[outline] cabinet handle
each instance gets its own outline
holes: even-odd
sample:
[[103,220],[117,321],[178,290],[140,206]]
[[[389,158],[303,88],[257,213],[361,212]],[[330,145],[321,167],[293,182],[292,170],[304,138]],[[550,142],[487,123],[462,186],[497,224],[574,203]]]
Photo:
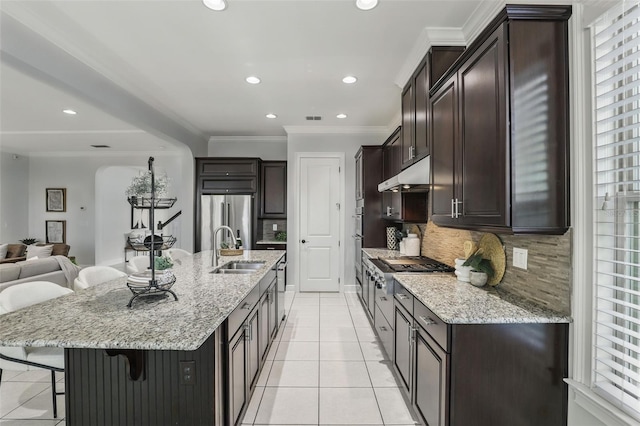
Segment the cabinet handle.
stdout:
[[379,326],[380,330],[385,332],[389,330],[385,327],[387,326],[380,326],[380,328]]
[[455,206],[454,208],[455,204],[455,201],[452,197],[451,202],[451,218],[455,218],[455,214],[454,212]]
[[432,319],[433,318],[423,316],[419,316],[419,319],[425,323],[425,325],[433,325],[438,323]]
[[240,310],[241,309],[246,310],[250,310],[250,303],[246,302],[241,306]]
[[380,299],[382,301],[387,301],[387,298],[385,296],[381,296]]
[[462,204],[462,201],[460,201],[456,198],[454,202],[455,206],[455,217],[456,219],[459,218],[460,214],[459,209],[459,205]]
[[397,293],[397,297],[402,300],[407,300],[408,298],[408,296],[402,293]]
[[248,341],[252,340],[251,335],[251,328],[248,323],[247,325],[246,323],[245,328],[245,340]]

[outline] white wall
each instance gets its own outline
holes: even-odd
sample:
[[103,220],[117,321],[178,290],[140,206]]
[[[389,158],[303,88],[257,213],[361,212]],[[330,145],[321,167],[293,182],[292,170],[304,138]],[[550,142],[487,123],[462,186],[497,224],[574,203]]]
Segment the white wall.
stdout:
[[256,157],[265,160],[287,160],[287,138],[269,137],[230,137],[228,138],[211,138],[208,145],[208,157]]
[[[345,281],[340,288],[355,291],[355,261],[355,250],[352,236],[355,232],[355,225],[353,217],[355,210],[355,155],[361,145],[373,145],[382,144],[390,134],[305,134],[295,133],[289,135],[287,152],[289,165],[288,182],[287,188],[288,196],[287,235],[288,233],[287,252],[288,267],[287,272],[287,284],[294,287],[298,292],[298,286],[300,238],[298,234],[298,219],[295,215],[296,203],[299,199],[299,195],[294,193],[295,183],[297,179],[295,161],[296,153],[303,152],[341,152],[345,153],[344,188],[345,204],[341,210],[345,227],[342,242],[345,248]],[[379,232],[385,232],[382,228]]]
[[[103,181],[97,189],[96,176],[102,170],[112,166],[122,166],[145,169],[147,165],[148,155],[129,155],[73,156],[47,157],[31,156],[30,161],[28,187],[29,200],[28,231],[30,236],[45,241],[45,220],[67,220],[66,242],[71,246],[70,255],[76,256],[78,264],[88,265],[96,263],[96,247],[106,243],[107,253],[101,251],[100,258],[102,262],[110,262],[117,257],[112,252],[114,241],[119,240],[121,261],[124,262],[124,233],[129,230],[130,210],[126,201],[125,189],[128,183],[123,186],[122,178]],[[172,214],[180,209],[184,212],[174,225],[181,227],[180,238],[176,246],[193,251],[193,159],[186,147],[181,153],[149,153],[155,157],[156,168],[165,170],[172,181],[170,189],[179,200],[170,211]],[[63,213],[47,213],[45,207],[45,191],[46,187],[59,187],[67,189],[67,211]],[[112,218],[116,218],[126,227],[123,229],[115,228]],[[116,199],[122,199],[117,205],[110,202]],[[97,236],[104,237],[106,241],[95,240]],[[191,176],[186,182],[184,176]]]
[[29,178],[29,157],[4,152],[0,154],[0,244],[7,243],[17,243],[21,239],[30,237],[29,232],[28,212],[29,210],[29,190],[28,186]]

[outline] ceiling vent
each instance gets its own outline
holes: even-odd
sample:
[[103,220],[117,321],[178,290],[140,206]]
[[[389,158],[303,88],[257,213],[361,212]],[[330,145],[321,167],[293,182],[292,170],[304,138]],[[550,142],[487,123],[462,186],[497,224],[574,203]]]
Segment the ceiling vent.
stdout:
[[108,145],[91,145],[91,147],[96,148],[103,149],[108,148],[112,148]]
[[322,117],[320,116],[306,116],[306,120],[309,121],[318,121],[322,120]]

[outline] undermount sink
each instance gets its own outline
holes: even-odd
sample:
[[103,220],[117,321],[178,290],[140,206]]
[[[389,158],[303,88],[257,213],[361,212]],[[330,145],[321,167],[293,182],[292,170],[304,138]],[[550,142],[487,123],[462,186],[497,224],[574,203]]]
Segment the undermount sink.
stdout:
[[255,272],[255,270],[249,269],[217,269],[215,270],[210,272],[213,274],[251,274]]
[[260,262],[234,261],[235,262],[230,262],[212,271],[211,273],[216,274],[250,274],[261,268],[265,263],[264,261]]
[[260,262],[233,261],[226,264],[220,267],[219,270],[256,270],[261,268],[265,263],[264,261]]

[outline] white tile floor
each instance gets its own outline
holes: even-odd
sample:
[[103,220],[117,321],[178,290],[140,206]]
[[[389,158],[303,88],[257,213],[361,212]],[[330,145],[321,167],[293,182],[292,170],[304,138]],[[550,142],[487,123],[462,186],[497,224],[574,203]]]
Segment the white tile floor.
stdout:
[[[416,425],[416,417],[407,406],[391,371],[391,366],[374,334],[366,315],[355,294],[332,294],[303,293],[286,295],[290,311],[272,346],[243,421],[244,425]],[[64,396],[58,396],[59,419],[53,419],[49,372],[16,372],[4,370],[0,387],[0,426],[64,426]],[[64,374],[58,374],[58,389],[64,391]]]
[[391,371],[391,366],[376,337],[356,294],[333,294],[299,293],[294,295],[288,317],[278,334],[269,353],[255,391],[243,420],[243,425],[418,425],[414,414],[408,407]]

